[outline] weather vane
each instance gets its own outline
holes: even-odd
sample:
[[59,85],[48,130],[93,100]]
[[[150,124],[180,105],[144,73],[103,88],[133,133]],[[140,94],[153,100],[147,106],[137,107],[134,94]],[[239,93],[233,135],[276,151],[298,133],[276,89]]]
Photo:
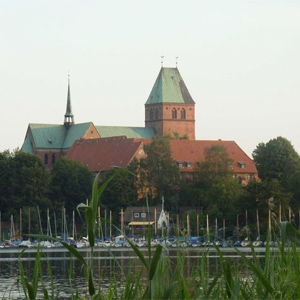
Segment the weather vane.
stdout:
[[176,69],[178,65],[178,59],[179,57],[177,55],[176,60]]
[[164,56],[161,56],[161,67],[163,67],[163,60]]

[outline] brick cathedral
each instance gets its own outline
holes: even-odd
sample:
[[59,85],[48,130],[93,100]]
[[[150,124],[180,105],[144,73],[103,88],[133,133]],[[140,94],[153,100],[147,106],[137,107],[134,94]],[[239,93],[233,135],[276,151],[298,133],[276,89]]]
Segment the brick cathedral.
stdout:
[[177,68],[168,68],[162,67],[158,75],[145,105],[145,127],[99,126],[91,122],[76,124],[71,106],[70,81],[68,82],[67,103],[63,124],[41,124],[29,123],[21,151],[38,155],[45,166],[51,169],[56,160],[63,156],[77,160],[88,166],[91,172],[107,171],[113,166],[126,167],[133,158],[140,158],[143,154],[143,144],[149,142],[154,135],[168,135],[173,138],[170,143],[173,159],[177,161],[182,177],[188,180],[192,180],[197,162],[204,158],[204,149],[213,145],[223,145],[234,162],[232,168],[241,183],[245,184],[250,180],[258,178],[257,171],[254,163],[234,141],[211,141],[195,140],[195,104]]

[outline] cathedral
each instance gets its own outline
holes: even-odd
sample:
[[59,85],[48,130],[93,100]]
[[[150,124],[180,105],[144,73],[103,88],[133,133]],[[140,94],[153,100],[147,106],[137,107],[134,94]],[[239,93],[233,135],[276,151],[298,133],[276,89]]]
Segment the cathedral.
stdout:
[[195,140],[195,104],[178,69],[161,67],[158,75],[145,105],[145,127],[98,126],[91,122],[76,124],[72,110],[70,90],[70,81],[68,81],[67,103],[63,124],[29,124],[21,151],[37,155],[46,167],[51,169],[56,160],[64,156],[85,163],[91,172],[107,171],[113,166],[126,167],[134,157],[138,159],[143,155],[143,143],[149,143],[152,137],[156,135],[168,135],[172,138],[170,144],[173,158],[178,164],[182,178],[188,181],[193,180],[194,170],[198,161],[204,158],[204,149],[213,145],[223,145],[227,150],[229,155],[233,160],[232,168],[241,183],[246,185],[249,180],[258,178],[257,171],[254,163],[234,141],[209,141]]

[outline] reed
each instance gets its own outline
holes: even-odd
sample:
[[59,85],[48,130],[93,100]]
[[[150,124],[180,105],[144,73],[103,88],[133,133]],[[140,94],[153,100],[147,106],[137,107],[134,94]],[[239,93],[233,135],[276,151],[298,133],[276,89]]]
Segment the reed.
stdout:
[[[74,248],[63,242],[63,246],[81,263],[86,277],[87,287],[87,295],[81,295],[72,284],[72,275],[71,264],[69,273],[72,299],[168,299],[300,299],[300,255],[298,247],[300,243],[300,232],[289,223],[282,221],[280,231],[283,237],[278,243],[278,247],[272,247],[270,241],[270,232],[268,236],[268,241],[263,259],[257,256],[254,247],[251,245],[251,259],[237,248],[233,248],[242,260],[247,271],[242,272],[236,265],[230,263],[223,255],[222,251],[215,245],[219,258],[221,268],[217,274],[213,274],[209,265],[209,249],[201,256],[198,267],[193,267],[187,275],[186,254],[188,250],[184,249],[177,249],[177,257],[175,261],[170,258],[167,248],[159,245],[153,250],[151,246],[151,231],[149,226],[147,234],[147,257],[128,239],[131,248],[140,262],[139,266],[133,263],[126,274],[116,259],[114,260],[122,275],[123,281],[121,285],[119,278],[112,277],[108,289],[104,290],[101,287],[101,278],[95,282],[94,275],[94,249],[95,243],[97,210],[102,193],[111,180],[113,180],[114,175],[98,187],[98,175],[94,181],[91,200],[89,204],[80,204],[77,209],[85,212],[90,247],[90,259],[86,259]],[[50,263],[47,261],[47,273],[43,274],[41,263],[42,251],[38,248],[33,272],[30,278],[25,272],[20,258],[20,283],[23,289],[24,299],[38,299],[39,290],[44,299],[60,299],[55,290]],[[46,274],[50,281],[50,287],[47,291],[45,279]],[[24,251],[22,251],[19,258],[23,255]]]

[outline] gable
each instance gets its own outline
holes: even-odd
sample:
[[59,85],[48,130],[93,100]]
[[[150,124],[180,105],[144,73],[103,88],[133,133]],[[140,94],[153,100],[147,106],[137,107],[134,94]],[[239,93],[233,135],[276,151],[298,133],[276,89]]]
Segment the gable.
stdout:
[[[71,147],[73,145],[74,141],[84,137],[87,133],[90,128],[93,128],[91,127],[92,123],[90,122],[86,123],[85,123],[70,125],[69,129],[66,132],[66,136],[64,140],[61,148],[63,149],[67,149]],[[96,134],[98,138],[98,134],[94,133]]]
[[67,149],[71,147],[75,140],[79,139],[85,136],[92,136],[87,130],[93,131],[95,137],[98,138],[99,134],[94,126],[91,122],[85,123],[72,125],[67,129],[64,125],[48,124],[29,124],[25,140],[22,146],[21,151],[28,153],[34,153],[34,149],[54,149],[58,150],[63,149]]
[[29,124],[29,130],[30,130],[33,141],[35,147],[39,149],[61,149],[64,141],[66,132],[66,128],[62,125],[46,124]]

